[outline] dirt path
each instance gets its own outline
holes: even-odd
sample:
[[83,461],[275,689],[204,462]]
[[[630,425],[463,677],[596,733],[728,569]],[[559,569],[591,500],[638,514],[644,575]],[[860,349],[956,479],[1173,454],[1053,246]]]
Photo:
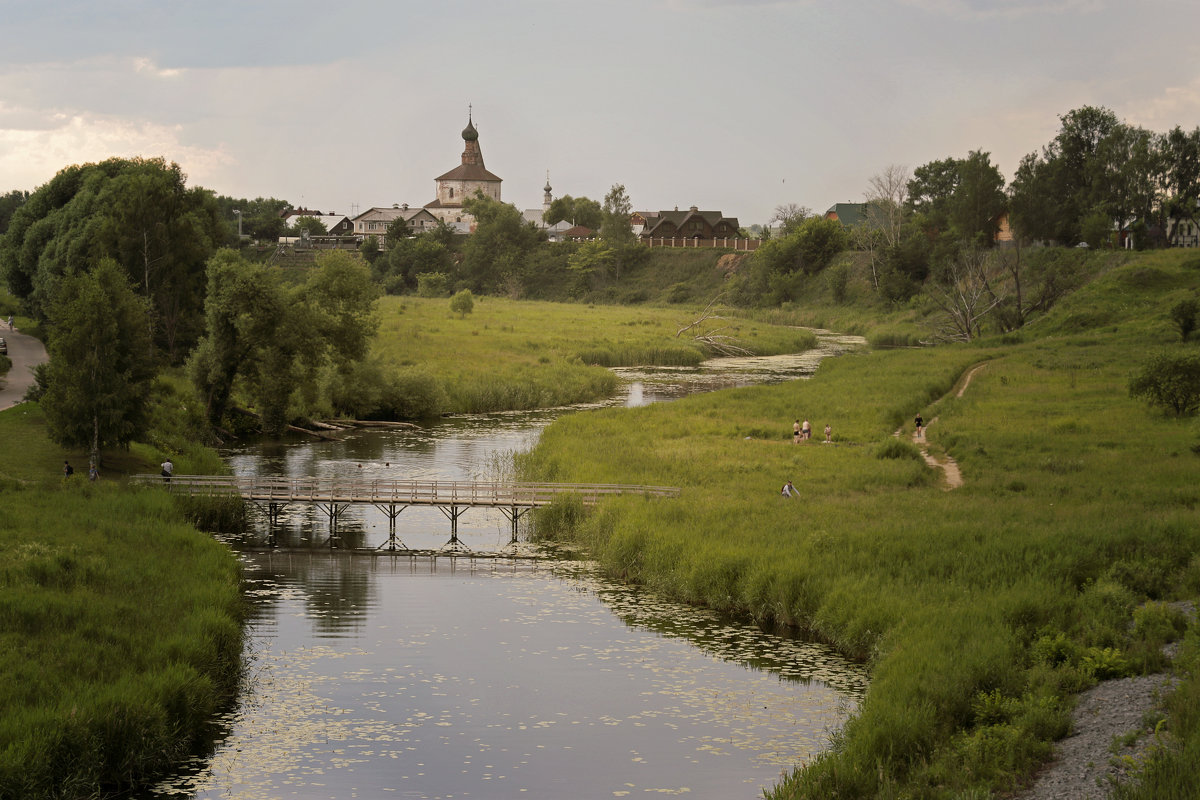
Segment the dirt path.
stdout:
[[[915,430],[912,435],[912,440],[920,449],[921,455],[928,466],[943,471],[944,481],[943,489],[947,492],[960,487],[964,484],[961,472],[957,463],[951,456],[943,454],[940,458],[930,453],[925,441],[924,430],[919,436]],[[961,398],[977,373],[990,362],[982,362],[972,367],[959,382],[956,390],[952,387],[951,392],[957,397]],[[935,415],[925,426],[925,430],[939,420]],[[904,429],[900,428],[892,434],[898,438],[902,436]],[[941,399],[934,403],[940,403]]]
[[0,337],[6,340],[9,358],[12,362],[12,367],[7,374],[0,379],[0,410],[4,410],[21,402],[28,388],[34,384],[33,368],[47,360],[47,353],[41,341],[18,330],[8,330],[6,325],[0,328]]

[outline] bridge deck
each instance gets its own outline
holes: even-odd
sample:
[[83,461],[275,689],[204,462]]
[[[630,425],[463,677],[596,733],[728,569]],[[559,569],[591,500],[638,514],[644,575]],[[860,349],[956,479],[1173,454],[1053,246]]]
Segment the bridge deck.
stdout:
[[509,507],[530,508],[544,506],[565,495],[578,496],[585,505],[593,505],[603,498],[618,495],[640,495],[648,497],[678,497],[679,487],[609,484],[532,483],[509,483],[474,481],[430,481],[377,479],[248,477],[201,475],[174,475],[168,484],[160,475],[134,475],[137,482],[164,484],[172,492],[194,495],[238,495],[247,500],[272,503],[308,502],[319,503],[357,503],[381,506],[406,505]]

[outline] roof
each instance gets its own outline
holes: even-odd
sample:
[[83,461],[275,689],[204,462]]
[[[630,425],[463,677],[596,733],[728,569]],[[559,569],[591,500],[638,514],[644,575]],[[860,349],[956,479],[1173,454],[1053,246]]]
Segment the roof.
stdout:
[[836,219],[841,222],[844,226],[849,227],[862,223],[865,215],[866,203],[836,203],[825,212],[825,217],[831,219]]
[[294,225],[296,220],[302,217],[308,217],[316,220],[322,223],[327,231],[349,219],[344,215],[324,215],[316,213],[301,213],[291,215],[284,218],[289,224]]
[[455,180],[466,181],[489,181],[499,182],[503,180],[492,173],[481,165],[473,164],[462,164],[435,179],[437,181]]
[[429,214],[422,207],[413,207],[405,208],[392,206],[394,207],[374,207],[365,211],[353,218],[353,222],[369,217],[376,219],[391,221],[398,218],[401,218],[408,222],[421,213]]
[[665,222],[670,222],[677,230],[696,217],[703,219],[710,227],[715,227],[722,222],[725,222],[735,229],[739,227],[737,217],[725,217],[721,211],[701,211],[694,207],[685,211],[661,211],[656,213],[648,212],[636,212],[646,219],[646,229],[651,232]]
[[580,225],[576,225],[562,232],[563,238],[590,238],[595,235],[595,231],[585,226]]

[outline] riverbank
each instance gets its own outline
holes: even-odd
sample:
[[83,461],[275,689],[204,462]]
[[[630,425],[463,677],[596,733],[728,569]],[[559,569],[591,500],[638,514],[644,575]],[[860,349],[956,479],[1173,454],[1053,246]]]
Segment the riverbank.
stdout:
[[[233,694],[241,665],[241,607],[239,566],[229,549],[187,524],[171,498],[158,490],[126,488],[120,481],[120,471],[149,468],[157,452],[145,444],[111,456],[98,482],[88,482],[84,454],[63,451],[45,438],[43,418],[36,404],[26,403],[0,413],[0,439],[6,446],[0,469],[0,613],[0,798],[104,796],[133,787],[178,763],[204,745],[211,732],[211,717]],[[206,461],[203,454],[183,454],[178,460],[195,467]],[[64,458],[76,466],[75,476],[61,477]]]
[[365,366],[355,385],[356,404],[370,405],[373,386],[397,385],[402,399],[396,405],[426,413],[476,413],[556,407],[599,400],[611,395],[619,382],[609,368],[624,366],[695,366],[724,347],[739,348],[756,356],[798,352],[814,347],[817,338],[809,331],[765,321],[740,318],[711,318],[694,328],[679,332],[702,317],[701,307],[598,306],[581,304],[522,301],[493,297],[478,297],[471,313],[461,317],[450,312],[448,300],[411,297],[384,297],[379,303],[380,329],[372,351],[375,367]]
[[[833,751],[784,780],[774,797],[946,797],[1015,790],[1050,756],[1052,742],[1067,732],[1074,695],[1104,678],[1153,673],[1169,666],[1160,645],[1181,635],[1185,621],[1162,601],[1200,593],[1200,535],[1194,523],[1196,461],[1200,435],[1194,420],[1166,417],[1128,396],[1128,377],[1155,348],[1170,346],[1164,308],[1173,294],[1195,291],[1198,275],[1166,252],[1118,267],[1063,304],[1060,311],[1003,343],[855,355],[824,363],[812,381],[727,392],[641,409],[564,418],[550,427],[522,467],[530,479],[662,483],[689,487],[675,503],[621,501],[569,533],[599,557],[609,571],[677,598],[797,626],[871,665],[873,685],[859,713],[837,737]],[[947,493],[915,447],[890,435],[947,392],[971,364],[987,360],[966,393],[941,402],[927,447],[955,457],[965,485]],[[799,416],[834,429],[834,444],[790,444],[790,422]],[[799,501],[779,498],[779,486],[788,479],[801,489]]]

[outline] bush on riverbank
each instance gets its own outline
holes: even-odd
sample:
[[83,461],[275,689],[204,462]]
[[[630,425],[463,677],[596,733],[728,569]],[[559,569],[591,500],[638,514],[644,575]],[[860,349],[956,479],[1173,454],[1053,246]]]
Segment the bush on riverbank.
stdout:
[[[0,638],[0,798],[77,797],[111,793],[134,786],[179,763],[206,742],[212,714],[232,696],[241,664],[239,567],[227,548],[185,523],[172,497],[156,489],[134,489],[121,484],[118,470],[147,472],[165,453],[150,445],[136,445],[128,452],[107,453],[101,480],[89,483],[81,454],[65,453],[48,441],[39,407],[30,402],[0,413],[0,437],[10,455],[0,467]],[[175,458],[185,468],[206,460],[194,442],[187,453]],[[68,479],[59,473],[65,457],[76,465],[76,474]],[[169,429],[159,434],[163,442],[175,440]]]
[[[1197,283],[1168,258],[1154,253],[1158,281],[1140,282],[1141,261],[1117,269],[1017,341],[856,355],[825,362],[812,380],[723,392],[650,407],[561,418],[520,466],[527,479],[682,485],[679,501],[622,499],[583,521],[574,534],[612,572],[683,600],[790,624],[871,663],[874,678],[866,702],[838,736],[835,749],[781,783],[773,797],[954,797],[966,792],[1010,790],[1048,755],[1050,742],[1065,732],[1071,696],[1100,678],[1162,669],[1161,634],[1133,622],[1139,602],[1200,593],[1200,531],[1196,526],[1197,423],[1149,413],[1127,394],[1128,375],[1163,334],[1161,287]],[[917,410],[930,420],[929,445],[958,459],[967,485],[952,492],[940,491],[940,476],[916,459],[875,457],[898,426],[908,435]],[[790,443],[790,422],[799,416],[834,427],[835,445]],[[965,394],[932,406],[974,362],[988,361]],[[1106,320],[1102,330],[1064,322],[1084,308]],[[799,501],[778,496],[785,479],[800,487]],[[1189,748],[1200,733],[1180,728]]]

